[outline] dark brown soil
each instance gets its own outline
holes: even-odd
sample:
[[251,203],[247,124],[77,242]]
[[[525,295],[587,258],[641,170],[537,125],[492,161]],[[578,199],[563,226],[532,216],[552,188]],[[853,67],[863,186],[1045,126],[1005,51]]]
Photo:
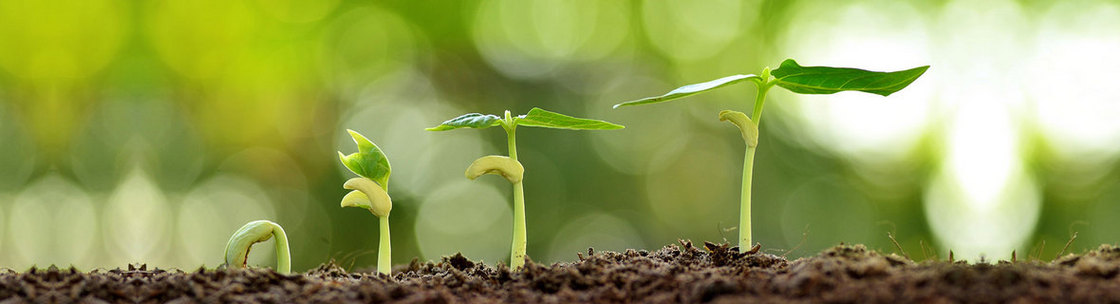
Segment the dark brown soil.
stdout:
[[791,261],[756,250],[741,254],[731,247],[707,244],[701,249],[683,241],[681,246],[668,246],[657,251],[593,252],[580,256],[579,262],[548,265],[529,263],[523,271],[513,272],[501,265],[495,267],[474,263],[459,255],[434,263],[398,264],[392,277],[366,273],[350,273],[331,263],[302,274],[287,276],[263,269],[200,270],[191,272],[172,270],[150,270],[142,267],[85,273],[54,268],[0,273],[0,303],[218,303],[222,302],[323,303],[393,302],[400,303],[573,303],[581,302],[646,303],[830,302],[835,303],[953,303],[1120,302],[1120,248],[1106,245],[1082,255],[1071,255],[1049,263],[1034,262],[965,264],[941,261],[917,263],[892,254],[886,255],[867,250],[862,246],[838,246],[811,257]]

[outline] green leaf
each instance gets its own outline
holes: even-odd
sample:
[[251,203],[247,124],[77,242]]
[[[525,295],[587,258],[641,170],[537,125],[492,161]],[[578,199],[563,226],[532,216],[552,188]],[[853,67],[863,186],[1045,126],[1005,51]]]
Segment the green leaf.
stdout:
[[622,106],[628,106],[657,103],[669,101],[693,95],[747,80],[759,82],[764,80],[756,75],[733,75],[711,81],[683,86],[673,90],[661,96],[651,97],[626,102],[614,105],[613,108],[618,108]]
[[486,128],[499,125],[501,120],[501,118],[495,115],[474,113],[470,113],[446,121],[435,127],[427,128],[428,131],[442,131],[468,127],[473,128]]
[[517,120],[517,125],[524,126],[549,128],[558,129],[583,130],[601,130],[620,129],[625,127],[605,121],[591,119],[577,118],[537,108],[533,108],[525,115],[519,116]]
[[341,162],[350,170],[360,176],[368,178],[378,183],[381,187],[387,191],[388,185],[388,181],[391,171],[391,167],[385,155],[377,146],[362,135],[352,130],[347,129],[357,145],[359,151],[348,155],[338,152]]
[[777,85],[796,93],[805,94],[830,94],[845,91],[859,91],[886,96],[903,89],[923,74],[930,66],[924,66],[901,71],[889,72],[878,72],[852,68],[843,68],[816,66],[810,67],[801,66],[792,59],[787,59],[772,74],[776,79]]

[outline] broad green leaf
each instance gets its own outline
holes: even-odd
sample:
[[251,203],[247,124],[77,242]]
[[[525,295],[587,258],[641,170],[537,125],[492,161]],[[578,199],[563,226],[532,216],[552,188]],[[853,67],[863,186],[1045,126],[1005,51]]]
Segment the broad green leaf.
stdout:
[[924,66],[901,71],[889,72],[878,72],[852,68],[843,68],[816,66],[810,67],[801,66],[792,59],[787,59],[772,74],[776,79],[777,85],[796,93],[805,94],[830,94],[845,91],[859,91],[886,96],[903,89],[923,74],[930,66]]
[[747,80],[762,82],[761,76],[753,75],[733,75],[702,83],[692,84],[680,87],[660,96],[644,98],[638,100],[630,101],[614,105],[614,109],[623,106],[628,106],[657,103],[669,101],[689,96],[729,85]]
[[391,167],[385,155],[377,146],[362,135],[352,130],[347,129],[357,145],[359,151],[348,155],[338,152],[341,162],[350,170],[360,176],[368,178],[378,183],[381,187],[387,191],[388,181],[391,171]]
[[495,115],[474,113],[470,113],[446,121],[435,127],[427,128],[428,131],[442,131],[468,127],[473,128],[486,128],[499,125],[501,120],[501,118]]
[[518,116],[517,125],[522,126],[538,127],[558,129],[583,130],[601,130],[620,129],[625,127],[605,121],[591,119],[577,118],[537,108],[532,108],[526,115]]

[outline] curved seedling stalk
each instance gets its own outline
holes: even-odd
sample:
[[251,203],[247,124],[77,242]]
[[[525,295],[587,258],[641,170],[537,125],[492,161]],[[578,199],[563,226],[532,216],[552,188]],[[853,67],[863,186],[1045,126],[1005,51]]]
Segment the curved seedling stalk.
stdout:
[[225,251],[225,264],[229,267],[234,267],[243,268],[247,267],[247,260],[250,249],[255,243],[264,242],[271,238],[276,238],[277,273],[286,274],[290,273],[290,251],[286,234],[281,226],[273,222],[265,220],[258,220],[247,223],[237,230],[233,234],[228,241]]
[[526,232],[523,181],[524,169],[517,158],[516,141],[516,127],[521,126],[575,130],[600,130],[621,129],[623,126],[604,121],[573,117],[533,107],[526,115],[512,116],[510,111],[504,111],[504,118],[497,115],[473,113],[462,115],[444,122],[437,126],[425,129],[429,131],[443,131],[464,128],[472,128],[479,129],[500,126],[506,131],[509,156],[486,156],[475,160],[465,173],[468,178],[473,179],[488,173],[501,175],[513,184],[514,207],[513,234],[511,247],[510,268],[519,269],[524,265],[526,248]]
[[771,87],[778,86],[798,94],[829,94],[845,91],[857,91],[886,96],[905,88],[922,75],[929,67],[928,65],[895,72],[878,72],[859,69],[815,66],[805,67],[788,58],[776,70],[764,69],[760,75],[734,75],[706,82],[682,86],[663,95],[645,98],[616,104],[614,108],[670,101],[705,92],[740,82],[749,81],[755,83],[758,88],[751,117],[741,112],[726,110],[720,112],[719,117],[721,121],[729,121],[739,127],[746,144],[742,184],[739,245],[740,251],[751,247],[752,242],[750,221],[751,183],[753,172],[753,162],[758,140],[758,129],[766,94]]
[[340,159],[345,166],[360,177],[351,178],[344,183],[343,188],[352,191],[345,195],[340,203],[340,207],[356,207],[366,209],[379,218],[379,225],[378,272],[389,275],[391,271],[391,243],[388,217],[392,208],[392,202],[387,189],[388,181],[391,171],[391,167],[386,157],[378,147],[362,135],[352,130],[347,130],[358,146],[359,152],[346,155],[339,152]]

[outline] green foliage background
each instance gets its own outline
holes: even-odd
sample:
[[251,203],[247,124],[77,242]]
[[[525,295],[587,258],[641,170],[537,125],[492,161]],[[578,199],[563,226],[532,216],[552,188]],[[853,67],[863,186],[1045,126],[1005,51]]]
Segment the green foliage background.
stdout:
[[[806,100],[789,93],[772,93],[761,133],[754,188],[755,238],[767,252],[797,258],[845,241],[894,252],[886,233],[891,232],[914,259],[971,244],[1013,240],[996,252],[973,250],[994,258],[1038,250],[1049,260],[1076,230],[1075,251],[1118,239],[1114,135],[1093,133],[1088,146],[1069,145],[1036,120],[1054,116],[1042,109],[1046,102],[1066,102],[1025,77],[1008,79],[981,73],[962,78],[965,71],[1018,71],[1006,67],[1059,66],[1047,58],[1101,58],[1100,66],[1117,65],[1105,56],[1064,56],[1053,44],[1078,41],[1103,54],[1120,49],[1111,31],[1116,19],[1117,4],[1106,1],[908,1],[700,1],[325,1],[201,0],[193,1],[0,1],[0,266],[18,269],[45,264],[74,265],[84,269],[140,262],[162,267],[217,267],[227,235],[249,220],[270,218],[284,226],[291,239],[294,270],[302,271],[334,258],[347,266],[364,267],[375,264],[377,220],[363,211],[338,207],[347,173],[334,151],[354,152],[346,128],[357,130],[379,145],[393,162],[393,261],[432,260],[456,251],[494,263],[508,256],[510,186],[499,179],[468,182],[461,173],[477,156],[506,153],[502,131],[430,133],[423,129],[463,113],[523,113],[534,107],[627,125],[618,131],[579,132],[521,128],[518,143],[526,174],[529,256],[540,262],[570,261],[589,246],[608,250],[655,249],[681,239],[718,242],[735,239],[742,143],[735,129],[715,119],[720,109],[749,110],[753,88],[743,85],[695,97],[691,102],[612,110],[610,105],[733,74],[755,73],[790,56],[805,65],[856,66],[884,71],[932,64],[919,86],[888,97],[837,94]],[[930,218],[956,218],[964,207],[930,208],[938,174],[951,159],[955,100],[978,95],[1006,103],[1015,139],[1013,180],[1024,179],[1026,199],[1002,198],[996,211],[964,218],[1012,230],[936,232]],[[822,137],[808,109],[860,99],[884,106],[899,103],[930,105],[922,124],[897,142],[857,153]],[[1105,90],[1097,96],[1070,95],[1071,99],[1115,101],[1120,94]],[[270,249],[259,248],[250,262],[270,266]],[[855,52],[827,55],[839,41],[851,41]],[[1085,106],[1084,113],[1113,113],[1106,107]],[[1060,87],[1062,92],[1088,91],[1095,87]],[[999,47],[974,46],[995,36]],[[871,124],[875,130],[897,129],[897,125]],[[1010,63],[981,57],[1030,59]],[[1080,114],[1056,118],[1077,122]]]

